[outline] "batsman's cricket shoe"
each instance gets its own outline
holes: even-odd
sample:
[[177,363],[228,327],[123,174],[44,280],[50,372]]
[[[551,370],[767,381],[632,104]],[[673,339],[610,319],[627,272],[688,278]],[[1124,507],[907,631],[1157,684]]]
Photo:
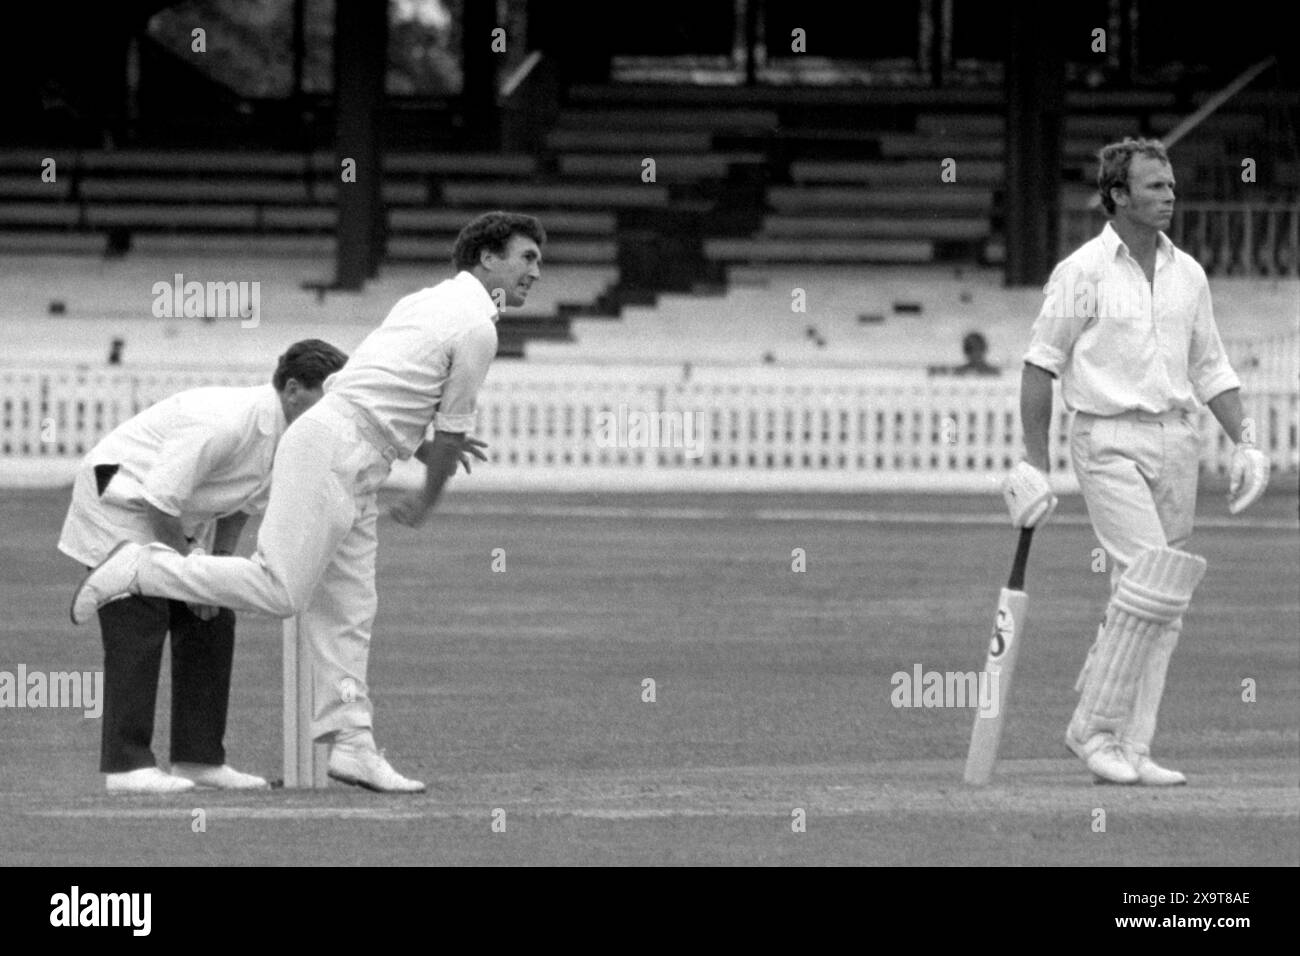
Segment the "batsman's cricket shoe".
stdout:
[[1125,753],[1138,776],[1138,784],[1146,786],[1177,786],[1186,784],[1186,777],[1183,773],[1159,765],[1146,754],[1126,748]]
[[1100,783],[1129,784],[1137,783],[1139,779],[1138,773],[1128,759],[1122,747],[1110,735],[1098,734],[1082,745],[1067,731],[1065,738],[1066,746],[1084,762]]
[[117,544],[100,563],[85,576],[74,594],[70,609],[72,624],[77,625],[85,623],[93,618],[100,607],[138,592],[137,582],[141,545],[126,540]]
[[172,794],[193,790],[195,785],[192,781],[168,774],[156,767],[144,767],[131,771],[106,774],[106,788],[109,793],[128,794]]
[[208,788],[237,790],[254,789],[265,789],[269,787],[268,781],[261,777],[237,771],[227,765],[218,766],[188,763],[174,763],[171,768],[171,775],[190,781],[196,786]]
[[371,746],[335,743],[331,748],[328,766],[328,776],[335,780],[379,792],[412,793],[424,792],[427,786],[422,782],[406,778],[394,770],[381,751]]

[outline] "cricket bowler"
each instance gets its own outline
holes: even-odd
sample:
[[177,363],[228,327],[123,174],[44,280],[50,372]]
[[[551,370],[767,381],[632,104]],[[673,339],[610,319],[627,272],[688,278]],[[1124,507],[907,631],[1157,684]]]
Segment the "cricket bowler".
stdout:
[[[190,389],[163,400],[116,427],[88,453],[78,470],[58,549],[85,567],[94,567],[123,539],[142,544],[160,540],[176,554],[233,554],[247,518],[265,509],[276,447],[287,427],[321,398],[324,379],[344,366],[346,355],[319,339],[294,343],[279,359],[270,384],[248,388],[224,387]],[[267,787],[266,779],[228,767],[224,745],[235,635],[235,615],[228,607],[137,594],[98,609],[104,652],[105,700],[102,723],[100,768],[110,793],[173,793],[199,786],[233,790]],[[169,774],[157,768],[152,742],[162,649],[171,632],[172,708]]]
[[[395,460],[417,456],[428,468],[424,489],[401,499],[390,512],[400,524],[420,526],[460,462],[469,468],[469,453],[485,461],[481,442],[467,436],[475,424],[477,395],[496,353],[499,307],[523,305],[531,285],[539,279],[545,233],[535,217],[491,211],[464,226],[453,249],[456,276],[402,298],[339,371],[325,382],[325,397],[287,429],[276,456],[270,497],[253,558],[186,555],[164,544],[124,543],[87,577],[75,595],[71,612],[74,622],[84,621],[99,607],[131,593],[258,611],[283,619],[297,614],[313,656],[315,709],[311,737],[331,745],[327,772],[332,779],[382,792],[421,792],[426,785],[398,774],[376,746],[372,730],[373,708],[366,679],[373,621],[376,614],[377,494]],[[424,441],[430,425],[436,430],[432,441]]]
[[1097,184],[1110,221],[1097,236],[1057,265],[1049,280],[1024,361],[1020,402],[1026,454],[1003,485],[1014,524],[1028,528],[1045,521],[1055,503],[1047,482],[1053,378],[1059,378],[1064,402],[1073,413],[1069,452],[1093,529],[1111,562],[1111,598],[1076,686],[1081,695],[1066,734],[1066,744],[1101,782],[1163,786],[1185,784],[1184,773],[1158,765],[1150,754],[1168,667],[1181,633],[1182,617],[1207,566],[1204,558],[1185,551],[1193,529],[1201,443],[1196,414],[1204,403],[1235,445],[1230,472],[1229,511],[1236,515],[1261,496],[1269,479],[1269,461],[1244,431],[1240,381],[1230,365],[1216,327],[1205,270],[1164,235],[1175,209],[1175,177],[1164,147],[1158,140],[1126,139],[1101,149]]

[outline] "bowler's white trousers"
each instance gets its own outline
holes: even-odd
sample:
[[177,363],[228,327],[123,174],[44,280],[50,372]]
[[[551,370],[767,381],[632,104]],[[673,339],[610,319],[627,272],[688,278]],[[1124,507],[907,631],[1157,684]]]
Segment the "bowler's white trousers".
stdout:
[[269,500],[253,557],[182,556],[163,545],[151,545],[142,552],[138,580],[141,593],[288,618],[296,614],[314,655],[315,687],[314,739],[335,731],[372,727],[372,706],[366,678],[371,631],[376,612],[377,493],[398,454],[364,413],[345,400],[328,394],[287,428],[276,451]]
[[[1110,556],[1112,595],[1123,573],[1144,550],[1166,546],[1182,549],[1192,535],[1199,470],[1200,436],[1193,417],[1175,411],[1160,415],[1131,412],[1109,418],[1077,413],[1071,431],[1072,462],[1096,537]],[[1169,661],[1183,628],[1180,617],[1159,636],[1138,685],[1132,719],[1119,735],[1121,742],[1141,753],[1147,753],[1154,734]]]

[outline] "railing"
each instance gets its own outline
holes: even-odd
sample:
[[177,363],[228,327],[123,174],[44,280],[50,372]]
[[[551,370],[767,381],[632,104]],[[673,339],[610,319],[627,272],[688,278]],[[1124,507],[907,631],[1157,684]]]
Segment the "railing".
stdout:
[[[1265,337],[1245,338],[1227,338],[1223,340],[1230,363],[1241,377],[1281,384],[1300,382],[1300,333],[1293,331]],[[1279,315],[1279,321],[1288,318]],[[1294,314],[1291,318],[1294,325],[1295,318]]]
[[[990,491],[1020,453],[1017,377],[975,381],[926,378],[923,373],[695,369],[686,381],[678,373],[656,369],[497,366],[480,396],[478,436],[490,443],[491,466],[474,472],[475,487],[736,489],[941,490]],[[265,381],[264,371],[88,370],[69,367],[37,369],[0,368],[0,484],[55,484],[66,481],[82,455],[118,423],[165,395],[204,384],[252,385]],[[1257,441],[1280,471],[1300,469],[1300,389],[1295,381],[1244,369],[1246,410],[1255,422]],[[1210,473],[1225,473],[1232,448],[1207,412],[1203,412],[1203,468]],[[1073,487],[1066,436],[1067,414],[1058,401],[1051,439],[1054,472],[1063,490]],[[410,462],[396,473],[403,480],[413,480]]]
[[[1300,203],[1281,203],[1179,202],[1168,233],[1175,245],[1194,257],[1210,275],[1300,276]],[[1060,254],[1062,258],[1096,235],[1105,224],[1106,218],[1101,209],[1063,209],[1061,216]]]

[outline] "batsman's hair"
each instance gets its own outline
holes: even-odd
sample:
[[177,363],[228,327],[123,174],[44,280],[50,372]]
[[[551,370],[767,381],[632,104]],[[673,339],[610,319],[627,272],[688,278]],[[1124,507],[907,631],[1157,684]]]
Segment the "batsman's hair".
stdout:
[[320,386],[326,378],[343,367],[348,358],[346,354],[327,342],[317,339],[300,340],[290,346],[286,352],[280,356],[271,382],[277,391],[283,391],[289,379],[295,379],[303,388],[314,389]]
[[1127,190],[1129,185],[1129,168],[1132,158],[1137,154],[1169,164],[1169,160],[1165,146],[1160,140],[1128,137],[1121,141],[1105,145],[1098,153],[1099,166],[1097,184],[1102,204],[1108,214],[1114,214],[1115,204],[1110,191],[1117,187]]
[[479,264],[481,253],[485,248],[497,254],[503,254],[511,237],[517,234],[530,238],[540,246],[546,242],[545,231],[537,218],[524,214],[499,211],[492,211],[481,215],[464,226],[457,237],[453,250],[452,261],[458,270],[469,270]]

